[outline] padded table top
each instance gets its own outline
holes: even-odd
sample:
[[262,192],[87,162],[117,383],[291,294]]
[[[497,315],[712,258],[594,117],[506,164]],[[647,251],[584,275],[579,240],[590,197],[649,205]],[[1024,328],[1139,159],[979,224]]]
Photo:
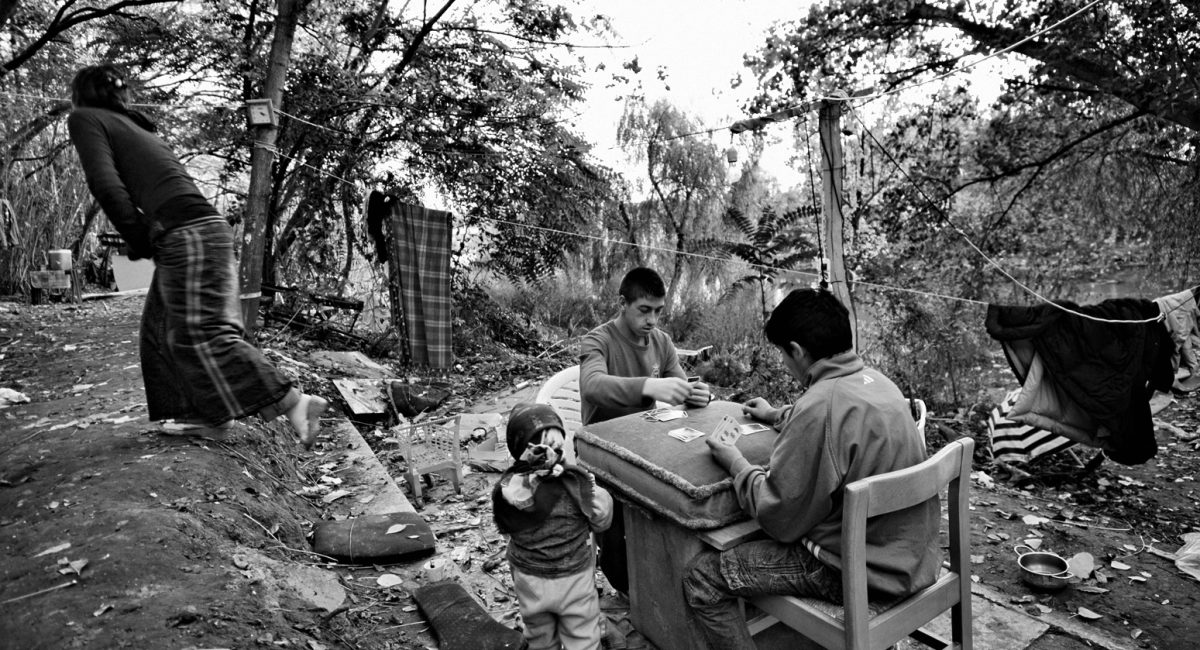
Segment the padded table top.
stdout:
[[[646,420],[641,412],[585,426],[576,436],[580,464],[593,473],[619,497],[647,508],[688,528],[705,529],[721,527],[747,518],[736,501],[730,475],[713,461],[703,436],[685,443],[668,435],[669,430],[687,426],[709,434],[716,428],[723,416],[729,415],[740,424],[751,423],[752,419],[742,416],[742,406],[736,402],[714,401],[707,408],[687,409],[688,417],[666,422]],[[766,465],[777,435],[773,428],[741,437],[737,445],[750,463]]]

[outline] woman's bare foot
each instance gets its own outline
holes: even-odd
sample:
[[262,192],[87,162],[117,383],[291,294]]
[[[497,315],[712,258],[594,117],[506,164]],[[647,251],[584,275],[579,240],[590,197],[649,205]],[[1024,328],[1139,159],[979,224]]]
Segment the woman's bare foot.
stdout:
[[305,449],[311,449],[316,441],[320,431],[320,419],[328,405],[327,400],[318,396],[302,394],[299,401],[287,413],[287,417],[298,435],[301,443]]

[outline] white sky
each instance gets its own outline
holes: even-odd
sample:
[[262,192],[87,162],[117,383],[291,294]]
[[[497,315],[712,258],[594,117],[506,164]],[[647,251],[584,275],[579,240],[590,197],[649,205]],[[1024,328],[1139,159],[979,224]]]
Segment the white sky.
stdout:
[[[747,76],[739,89],[730,88],[731,80],[738,74],[749,75],[743,66],[743,54],[756,51],[764,41],[768,27],[774,23],[802,18],[817,0],[796,0],[790,3],[777,0],[579,0],[575,15],[581,20],[595,13],[607,15],[617,36],[615,42],[627,48],[580,50],[592,69],[602,62],[607,68],[595,75],[587,102],[573,124],[595,145],[594,157],[628,174],[638,174],[625,164],[624,155],[615,144],[615,134],[624,103],[619,98],[630,88],[605,88],[613,72],[631,74],[620,66],[636,56],[641,67],[639,78],[650,103],[662,97],[702,120],[708,128],[727,126],[748,116],[740,108],[755,90],[755,81]],[[769,145],[760,164],[786,187],[805,181],[805,174],[789,165],[791,137],[788,129],[779,128],[774,135],[775,145]],[[991,60],[949,83],[969,82],[982,102],[990,102],[998,92],[999,69],[1007,64]],[[908,101],[924,103],[934,86],[926,86],[901,95]],[[718,132],[710,136],[721,149],[731,145],[729,132]],[[656,78],[659,65],[666,69],[668,89]],[[739,145],[741,161],[747,154]]]
[[[624,104],[617,99],[626,89],[603,87],[613,71],[631,74],[620,66],[636,56],[642,69],[639,75],[650,103],[661,97],[703,120],[707,128],[725,126],[745,116],[739,106],[755,88],[751,81],[735,91],[729,87],[733,77],[742,71],[743,54],[756,50],[768,26],[777,20],[801,17],[812,0],[799,0],[791,3],[768,0],[581,0],[577,17],[599,12],[608,16],[623,48],[582,50],[592,67],[602,62],[608,68],[597,75],[583,113],[575,120],[578,129],[597,145],[593,155],[609,164],[618,165],[622,155],[614,145],[617,126]],[[729,133],[719,133],[712,136],[722,148],[729,146]],[[659,66],[665,68],[669,90],[656,78]]]

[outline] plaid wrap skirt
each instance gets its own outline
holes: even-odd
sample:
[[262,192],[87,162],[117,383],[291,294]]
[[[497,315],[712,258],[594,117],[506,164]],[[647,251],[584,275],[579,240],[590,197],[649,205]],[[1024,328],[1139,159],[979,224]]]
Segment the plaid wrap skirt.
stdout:
[[233,231],[223,217],[213,216],[168,231],[155,242],[155,270],[144,308],[140,334],[140,357],[150,421],[166,419],[213,426],[256,413],[271,420],[300,399],[289,378],[279,372],[260,350],[246,341],[238,300]]

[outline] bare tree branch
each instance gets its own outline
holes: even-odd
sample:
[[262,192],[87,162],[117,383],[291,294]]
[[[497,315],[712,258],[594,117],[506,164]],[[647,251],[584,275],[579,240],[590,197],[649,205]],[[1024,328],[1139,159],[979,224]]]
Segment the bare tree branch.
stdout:
[[[1155,115],[1189,129],[1200,132],[1200,97],[1165,93],[1158,83],[1129,74],[1122,74],[1112,64],[1091,58],[1082,50],[1035,39],[1019,43],[1013,50],[1038,61],[1055,71],[1097,88],[1107,94],[1126,102],[1141,111]],[[1026,36],[1014,30],[985,25],[968,19],[957,11],[920,2],[910,10],[908,17],[915,20],[926,20],[953,27],[977,42],[999,50],[1018,42]]]
[[[43,47],[71,28],[89,21],[116,15],[126,15],[125,10],[135,7],[141,7],[178,2],[175,0],[121,0],[107,7],[100,8],[86,7],[73,11],[68,11],[76,4],[76,0],[67,0],[59,8],[55,16],[46,27],[42,35],[26,46],[0,67],[0,78],[18,68],[35,55]],[[3,3],[12,2],[14,11],[17,0],[0,0]],[[5,9],[4,5],[0,5],[0,13]]]
[[1127,116],[1102,124],[1091,130],[1083,133],[1046,155],[1003,170],[996,174],[974,178],[967,181],[950,190],[951,194],[980,183],[990,183],[1006,178],[1016,176],[1029,169],[1034,169],[1037,173],[1054,162],[1063,158],[1074,149],[1090,139],[1129,123],[1148,114],[1146,111],[1137,110]]

